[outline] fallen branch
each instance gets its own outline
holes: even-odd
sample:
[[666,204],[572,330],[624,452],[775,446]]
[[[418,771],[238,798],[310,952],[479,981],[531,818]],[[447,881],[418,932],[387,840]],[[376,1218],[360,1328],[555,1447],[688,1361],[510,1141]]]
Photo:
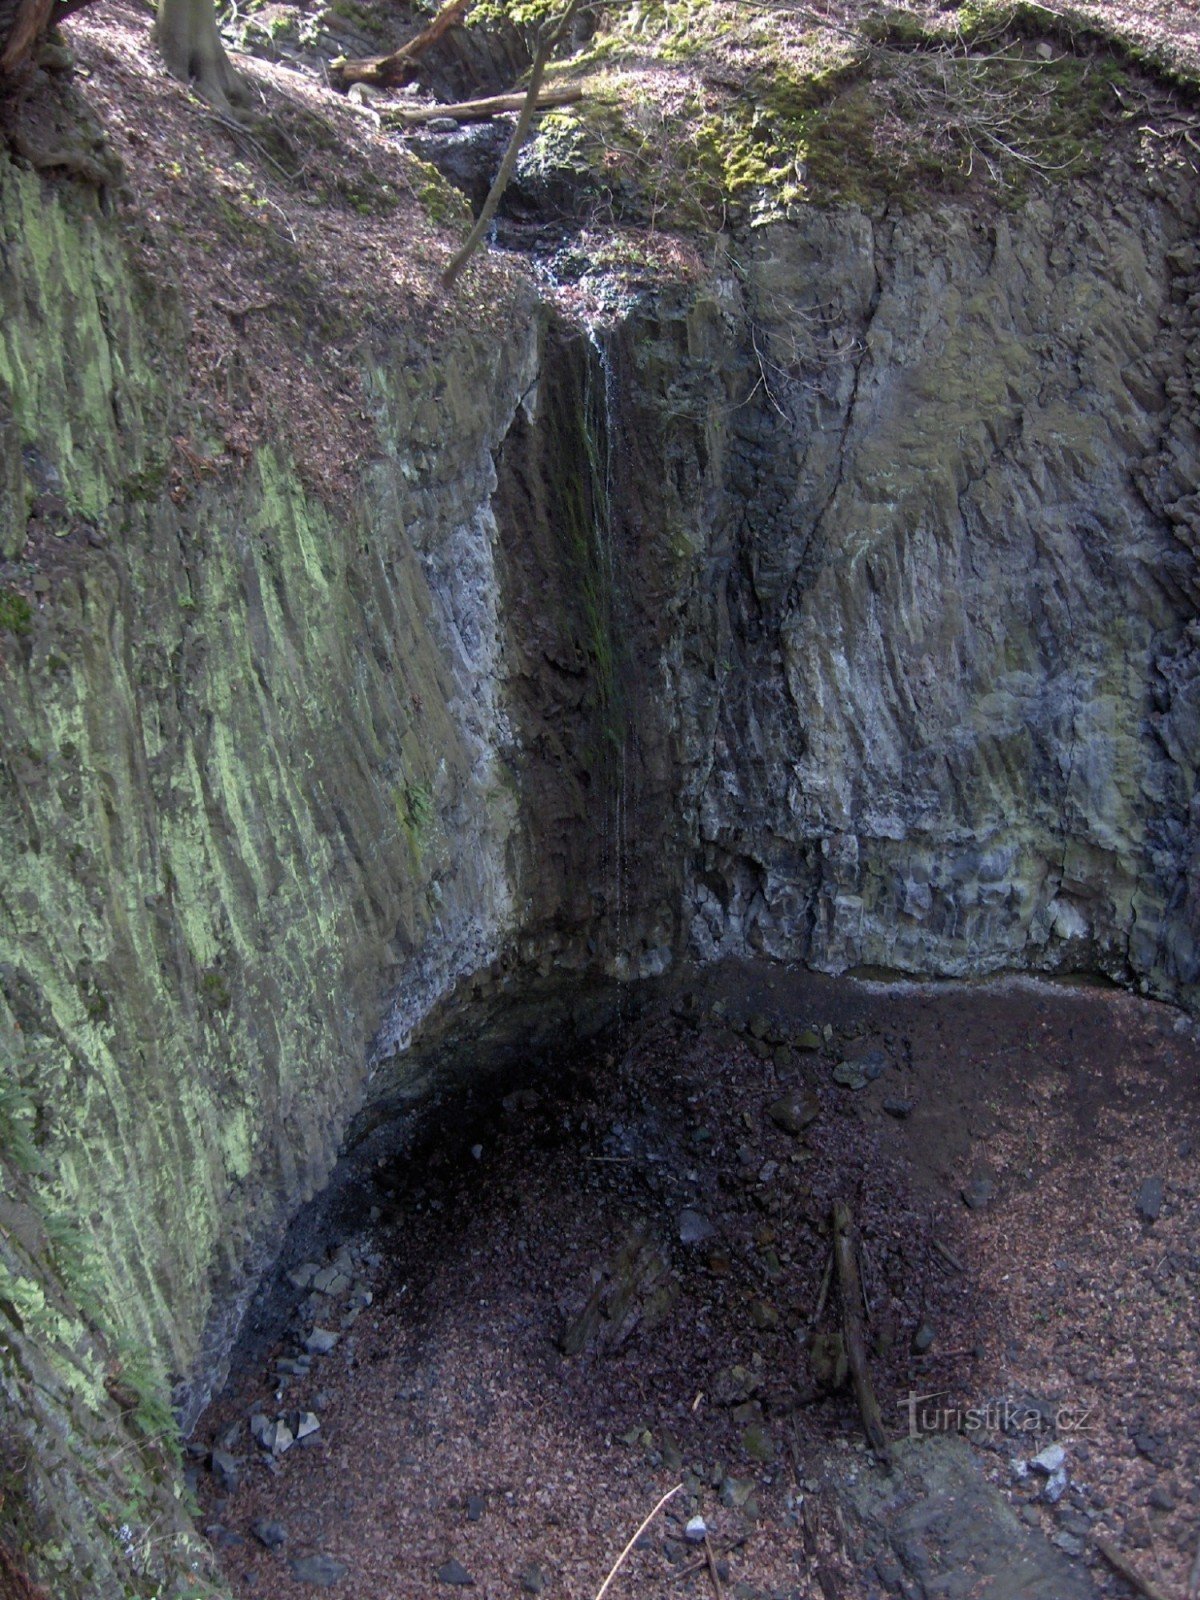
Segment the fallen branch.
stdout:
[[434,44],[453,26],[461,22],[472,0],[446,0],[430,24],[413,38],[388,55],[350,60],[340,59],[331,63],[329,70],[332,83],[339,88],[347,88],[356,83],[363,83],[379,88],[395,87],[407,81],[414,75],[413,62]]
[[[389,109],[381,118],[382,125],[389,127],[410,127],[441,118],[451,118],[457,121],[486,120],[498,115],[522,110],[528,100],[528,94],[515,93],[449,104],[433,104]],[[537,95],[533,108],[534,113],[560,106],[576,103],[584,96],[579,87],[566,86],[542,91]]]
[[632,1536],[617,1559],[597,1594],[594,1600],[603,1600],[603,1597],[626,1558],[642,1534],[665,1504],[682,1490],[683,1484],[678,1484],[663,1495]]
[[835,1201],[832,1214],[834,1251],[837,1271],[846,1352],[859,1408],[868,1440],[880,1463],[886,1470],[891,1471],[891,1451],[871,1382],[861,1309],[862,1291],[854,1241],[851,1214],[844,1202]]
[[1113,1543],[1101,1535],[1096,1535],[1094,1542],[1101,1553],[1118,1574],[1148,1600],[1169,1600],[1163,1590],[1150,1579],[1143,1575]]
[[444,270],[442,280],[444,287],[450,288],[485,237],[516,164],[519,152],[531,127],[538,105],[543,77],[552,52],[569,29],[581,0],[569,0],[556,27],[546,29],[540,40],[532,66],[525,99],[499,169],[476,221],[466,240]]

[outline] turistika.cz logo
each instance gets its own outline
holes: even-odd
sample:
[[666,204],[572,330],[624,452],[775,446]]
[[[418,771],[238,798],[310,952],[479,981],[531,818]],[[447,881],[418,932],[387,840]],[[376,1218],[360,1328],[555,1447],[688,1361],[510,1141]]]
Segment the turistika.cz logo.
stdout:
[[949,1401],[949,1390],[922,1394],[909,1391],[908,1395],[898,1401],[899,1408],[907,1414],[909,1436],[914,1438],[927,1433],[997,1432],[1012,1435],[1046,1435],[1059,1436],[1086,1433],[1095,1428],[1094,1407],[1076,1403],[1067,1403],[1051,1407],[1035,1405],[1025,1400],[1002,1397],[976,1405],[966,1405]]

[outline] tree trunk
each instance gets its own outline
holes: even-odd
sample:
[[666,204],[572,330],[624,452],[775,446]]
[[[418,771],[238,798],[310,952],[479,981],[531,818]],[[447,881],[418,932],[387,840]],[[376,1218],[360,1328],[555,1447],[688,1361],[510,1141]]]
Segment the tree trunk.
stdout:
[[217,30],[213,0],[159,0],[155,37],[169,71],[175,76],[191,84],[202,97],[222,110],[247,101],[248,93],[230,64]]
[[54,0],[19,0],[15,6],[0,5],[0,75],[14,73],[27,59],[34,45],[49,25],[54,11]]

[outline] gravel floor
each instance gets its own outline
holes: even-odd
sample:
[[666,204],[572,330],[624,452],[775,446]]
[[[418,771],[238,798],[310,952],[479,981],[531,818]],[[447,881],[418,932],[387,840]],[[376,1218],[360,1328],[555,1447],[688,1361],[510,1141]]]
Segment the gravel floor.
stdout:
[[[1108,1536],[1167,1596],[1184,1597],[1200,1528],[1197,1323],[1197,1037],[1177,1012],[1117,992],[1029,983],[945,987],[837,983],[775,968],[726,967],[616,1045],[531,1070],[442,1120],[403,1164],[376,1172],[376,1212],[296,1274],[296,1317],[264,1368],[260,1351],[203,1418],[193,1445],[205,1526],[237,1597],[284,1600],[324,1584],[360,1600],[406,1600],[468,1586],[490,1598],[524,1593],[592,1600],[621,1549],[664,1492],[683,1484],[621,1568],[609,1595],[844,1596],[951,1594],[934,1555],[894,1557],[856,1517],[852,1487],[872,1472],[852,1394],[840,1388],[837,1290],[813,1325],[829,1254],[829,1208],[843,1197],[859,1228],[874,1384],[891,1435],[902,1440],[912,1417],[963,1436],[979,1474],[997,1484],[1028,1528],[1104,1593],[1127,1594],[1098,1552],[1095,1535]],[[965,1593],[1051,1595],[1046,1586],[994,1588],[986,1572]],[[1022,1464],[1056,1441],[1065,1452],[1059,1474]],[[302,1352],[314,1326],[339,1335],[328,1354]],[[309,1435],[286,1448],[264,1431],[277,1422]],[[702,1516],[709,1546],[688,1543],[686,1523]]]

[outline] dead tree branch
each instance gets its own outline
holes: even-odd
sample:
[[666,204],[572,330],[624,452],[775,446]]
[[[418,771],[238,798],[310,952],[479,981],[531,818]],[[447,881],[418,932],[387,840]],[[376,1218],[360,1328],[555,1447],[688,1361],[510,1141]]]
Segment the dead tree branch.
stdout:
[[441,39],[450,28],[461,23],[472,0],[446,0],[430,24],[423,30],[392,53],[377,57],[334,61],[329,68],[331,82],[338,88],[347,88],[356,83],[363,83],[378,88],[393,88],[407,81],[415,74],[414,61]]
[[[390,127],[412,127],[443,117],[461,121],[486,120],[498,115],[521,110],[528,100],[528,93],[515,93],[460,102],[389,109],[381,118],[382,125]],[[575,103],[583,98],[583,91],[574,85],[540,91],[536,98],[534,112]]]

